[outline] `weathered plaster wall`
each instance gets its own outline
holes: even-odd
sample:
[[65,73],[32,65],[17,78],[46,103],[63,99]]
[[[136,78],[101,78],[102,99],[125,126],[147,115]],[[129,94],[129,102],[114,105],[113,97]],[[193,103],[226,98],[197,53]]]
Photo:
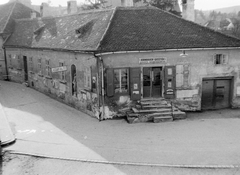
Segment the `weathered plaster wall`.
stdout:
[[[180,57],[181,51],[170,51],[158,52],[126,53],[122,53],[107,55],[103,55],[102,57],[104,61],[104,67],[107,68],[133,67],[153,67],[171,65],[189,65],[189,86],[185,87],[177,87],[176,98],[177,99],[173,100],[180,109],[192,111],[201,110],[202,81],[203,78],[210,77],[220,77],[233,76],[233,88],[231,104],[234,107],[240,107],[240,91],[237,95],[237,90],[240,86],[240,49],[235,49],[233,50],[206,50],[190,51],[186,51],[187,56],[183,57]],[[167,57],[167,63],[157,64],[139,64],[139,58],[158,58],[161,57]],[[224,65],[214,65],[213,58],[214,54],[224,54],[228,55],[228,63]]]
[[[74,107],[92,116],[99,117],[99,113],[98,98],[97,91],[92,89],[91,77],[97,77],[96,59],[93,55],[89,54],[85,54],[69,52],[46,51],[24,49],[20,49],[6,48],[7,55],[11,55],[12,59],[12,67],[9,67],[9,76],[11,81],[20,82],[20,83],[24,82],[24,69],[22,60],[23,60],[22,56],[27,56],[28,64],[28,74],[29,78],[28,85],[33,88]],[[64,62],[64,66],[68,67],[66,72],[65,70],[65,80],[61,80],[60,77],[61,72],[51,73],[50,76],[47,76],[46,65],[46,60],[50,60],[50,68],[54,68],[59,67],[59,62]],[[72,95],[72,83],[71,66],[76,65],[77,94]],[[40,73],[38,66],[38,58],[42,58],[42,72]],[[33,67],[32,69],[29,60],[31,56],[33,59]],[[19,54],[21,58],[20,68],[19,63],[16,58]],[[90,75],[86,73],[86,69]],[[8,60],[9,63],[9,57]]]

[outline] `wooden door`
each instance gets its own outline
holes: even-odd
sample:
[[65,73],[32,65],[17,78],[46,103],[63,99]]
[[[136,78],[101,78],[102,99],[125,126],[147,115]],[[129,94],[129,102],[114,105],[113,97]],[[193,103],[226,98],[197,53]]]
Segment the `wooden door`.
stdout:
[[170,99],[175,98],[176,90],[176,67],[174,66],[165,66],[164,81],[164,87],[165,93],[164,91],[165,98]]
[[131,100],[140,100],[141,98],[141,68],[130,68],[130,90]]
[[144,67],[143,70],[143,96],[144,98],[151,97],[151,68],[149,67]]
[[231,80],[229,79],[212,79],[210,80],[203,80],[202,89],[202,109],[221,109],[230,107],[230,94]]
[[159,67],[153,67],[152,70],[152,97],[161,97],[162,87],[161,72],[161,68]]
[[28,81],[28,71],[27,58],[26,56],[23,56],[24,72],[24,80],[27,81]]
[[216,80],[215,85],[215,109],[219,109],[226,108],[230,107],[230,84],[231,80]]
[[162,68],[160,67],[144,67],[143,70],[143,96],[144,98],[151,97],[155,98],[163,96],[162,95]]
[[204,80],[202,84],[202,109],[212,109],[213,107],[213,101],[214,99],[213,100],[214,95],[213,97],[214,92],[213,90],[214,84],[214,80]]

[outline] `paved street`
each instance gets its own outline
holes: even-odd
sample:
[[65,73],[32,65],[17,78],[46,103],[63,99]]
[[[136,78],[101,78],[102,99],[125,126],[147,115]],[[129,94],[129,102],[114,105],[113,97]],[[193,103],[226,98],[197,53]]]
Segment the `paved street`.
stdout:
[[96,119],[52,99],[45,95],[23,85],[10,82],[0,81],[1,86],[0,91],[1,96],[0,100],[17,140],[13,145],[5,148],[7,150],[28,155],[37,155],[49,157],[94,162],[110,163],[124,165],[129,164],[144,165],[148,164],[156,166],[187,166],[191,167],[202,166],[229,166],[240,166],[240,139],[238,139],[240,134],[240,110],[222,110],[218,112],[190,113],[188,119],[179,121],[164,123],[149,123],[129,124],[124,120],[108,120],[100,122]]

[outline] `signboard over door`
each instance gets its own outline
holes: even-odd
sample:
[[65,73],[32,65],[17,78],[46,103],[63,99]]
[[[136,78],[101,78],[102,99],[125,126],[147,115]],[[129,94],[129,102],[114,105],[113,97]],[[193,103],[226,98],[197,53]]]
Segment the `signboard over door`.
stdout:
[[165,57],[160,57],[156,58],[139,58],[139,64],[157,64],[155,63],[162,64],[166,64],[167,62],[167,58]]
[[52,73],[66,71],[67,69],[67,67],[65,66],[61,66],[63,67],[58,67],[50,69],[52,70]]

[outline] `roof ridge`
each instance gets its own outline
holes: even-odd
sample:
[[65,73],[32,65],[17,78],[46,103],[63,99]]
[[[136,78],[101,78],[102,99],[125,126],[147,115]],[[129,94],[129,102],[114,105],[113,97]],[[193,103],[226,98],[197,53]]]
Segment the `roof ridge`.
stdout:
[[4,31],[11,17],[13,10],[15,7],[17,2],[15,2],[17,1],[13,2],[13,5],[9,13],[8,18],[9,19],[7,19],[2,31]]
[[105,37],[110,26],[113,18],[117,10],[117,8],[116,6],[113,10],[112,14],[107,25],[106,29],[103,34],[96,48],[96,50],[98,50],[101,44]]
[[14,19],[17,21],[29,21],[39,19],[37,20],[41,19],[39,20],[46,19],[53,19],[64,18],[66,17],[79,15],[83,14],[87,14],[101,12],[105,12],[113,10],[114,9],[106,9],[102,10],[98,10],[92,11],[93,10],[89,11],[91,10],[85,12],[81,12],[72,14],[68,14],[56,16],[51,16],[41,17],[33,18],[35,19],[28,18]]

